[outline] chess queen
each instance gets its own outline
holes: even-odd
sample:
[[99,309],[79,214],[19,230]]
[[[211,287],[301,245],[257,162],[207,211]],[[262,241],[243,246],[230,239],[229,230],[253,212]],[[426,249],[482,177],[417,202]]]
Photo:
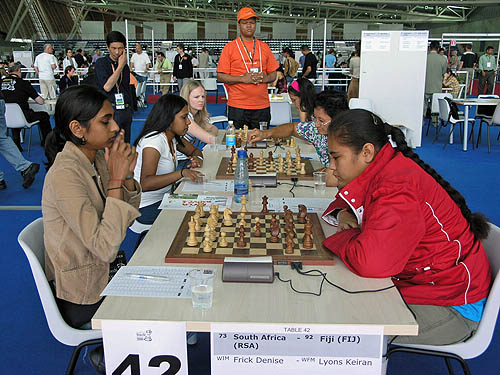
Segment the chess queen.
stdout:
[[338,256],[352,272],[364,277],[384,278],[390,277],[413,313],[419,326],[419,336],[398,336],[394,342],[439,345],[447,345],[467,340],[477,328],[491,284],[491,270],[481,240],[487,237],[489,226],[483,214],[472,213],[461,194],[433,169],[429,166],[408,146],[401,130],[386,123],[373,113],[360,109],[342,112],[332,120],[328,138],[330,169],[340,182],[337,197],[322,216],[327,222],[338,225],[339,231],[322,243]]
[[[187,102],[182,97],[174,95],[163,95],[153,107],[146,121],[144,126],[135,143],[138,154],[137,164],[134,171],[134,176],[141,184],[143,191],[139,210],[142,215],[137,220],[144,224],[152,224],[160,212],[158,208],[165,193],[170,193],[175,182],[185,177],[195,182],[202,173],[194,169],[202,166],[203,158],[202,152],[191,143],[181,138],[187,133],[190,122]],[[190,161],[186,168],[177,169],[176,150],[189,157]]]

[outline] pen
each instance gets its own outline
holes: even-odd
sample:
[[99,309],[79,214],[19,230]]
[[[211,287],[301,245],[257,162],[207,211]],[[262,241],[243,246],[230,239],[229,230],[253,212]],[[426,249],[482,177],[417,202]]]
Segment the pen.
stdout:
[[146,280],[165,281],[169,281],[169,278],[164,276],[149,275],[133,274],[127,274],[128,277],[138,279]]

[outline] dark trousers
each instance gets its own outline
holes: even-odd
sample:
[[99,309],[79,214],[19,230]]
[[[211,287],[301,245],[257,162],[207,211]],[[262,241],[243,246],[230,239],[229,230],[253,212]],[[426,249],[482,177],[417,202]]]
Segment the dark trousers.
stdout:
[[[30,109],[23,112],[27,122],[33,122],[38,120],[40,122],[35,126],[38,126],[41,133],[41,144],[44,148],[46,137],[52,129],[50,122],[50,117],[48,113],[43,111],[34,111]],[[12,129],[12,139],[21,152],[22,151],[20,134],[23,128],[18,128],[16,129]]]
[[228,119],[232,121],[236,129],[243,128],[244,125],[247,125],[249,129],[259,129],[259,122],[267,122],[269,125],[271,118],[270,107],[265,108],[261,109],[244,109],[228,106]]
[[114,119],[120,128],[125,130],[125,142],[130,144],[131,132],[132,114],[132,110],[130,106],[124,109],[118,110],[115,107],[114,115]]
[[[493,89],[495,77],[494,71],[492,70],[490,71],[486,71],[484,76],[482,75],[482,71],[479,75],[478,95],[487,94],[493,94]],[[486,92],[484,92],[485,88],[486,86]]]
[[145,206],[139,209],[140,214],[141,212],[141,216],[136,219],[139,223],[145,224],[148,225],[152,225],[160,213],[162,211],[158,209],[159,205],[160,207],[161,201],[152,204],[148,206]]

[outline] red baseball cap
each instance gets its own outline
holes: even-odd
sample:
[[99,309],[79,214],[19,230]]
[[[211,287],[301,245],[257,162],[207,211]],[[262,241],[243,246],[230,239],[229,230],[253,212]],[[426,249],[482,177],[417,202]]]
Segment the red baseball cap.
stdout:
[[243,8],[241,9],[240,9],[237,15],[237,21],[250,19],[251,18],[259,18],[256,14],[252,8]]

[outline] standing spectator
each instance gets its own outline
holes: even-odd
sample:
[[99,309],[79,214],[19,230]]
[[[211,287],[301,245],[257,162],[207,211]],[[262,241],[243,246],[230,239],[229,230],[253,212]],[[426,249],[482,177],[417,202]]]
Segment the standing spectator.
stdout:
[[279,66],[271,50],[267,44],[255,38],[256,24],[258,18],[253,9],[249,8],[241,8],[237,15],[238,26],[240,31],[240,37],[226,44],[222,52],[217,69],[217,77],[218,81],[225,83],[228,93],[228,119],[234,121],[235,128],[241,128],[246,124],[250,129],[259,128],[259,122],[270,122],[271,116],[267,84],[274,81],[276,77],[276,71]]
[[76,55],[75,54],[75,59],[78,65],[78,66],[76,67],[81,68],[86,64],[88,64],[87,58],[86,58],[82,49],[78,49]]
[[442,92],[442,86],[443,76],[446,71],[446,62],[441,55],[438,54],[439,46],[439,41],[431,41],[430,46],[430,52],[428,53],[427,60],[425,87],[424,108],[424,114],[426,114],[430,99],[432,98],[432,94]]
[[[7,129],[5,117],[5,101],[1,91],[0,92],[0,152],[5,158],[17,171],[21,173],[23,180],[22,186],[27,189],[34,181],[36,173],[39,171],[39,164],[28,161],[24,158],[12,140],[7,134]],[[4,175],[3,171],[0,171],[0,190],[6,190],[7,185],[4,179]]]
[[[195,54],[194,53],[190,56],[192,56],[192,60],[193,70],[198,68],[199,66],[199,61]],[[194,72],[193,75],[195,78],[199,78],[199,74],[198,72]]]
[[125,51],[126,38],[123,34],[117,31],[111,31],[106,37],[106,42],[109,53],[105,58],[98,59],[95,66],[96,87],[104,89],[114,109],[114,119],[121,129],[125,129],[125,142],[130,143],[132,116],[132,97],[130,91],[130,72]]
[[456,50],[452,50],[448,65],[448,67],[454,71],[456,71],[459,63],[458,51]]
[[477,60],[477,56],[472,50],[472,44],[465,44],[465,51],[461,58],[460,64],[458,69],[459,71],[464,70],[468,72],[468,83],[467,92],[470,92],[470,88],[471,88],[474,76],[474,70]]
[[318,61],[314,54],[310,51],[308,45],[302,45],[300,49],[305,58],[302,69],[302,78],[306,78],[310,80],[313,84],[316,78],[316,74]]
[[345,60],[341,53],[339,53],[337,54],[336,65],[337,67],[341,67],[341,66],[345,61]]
[[351,77],[351,81],[348,88],[347,96],[347,100],[349,104],[351,98],[359,98],[359,89],[360,67],[360,50],[361,46],[359,41],[355,45],[354,57],[353,55],[349,62],[349,66]]
[[[479,82],[478,95],[485,94],[492,94],[493,90],[494,82],[496,74],[497,64],[496,58],[492,54],[495,47],[489,46],[486,49],[486,54],[482,55],[479,60],[479,72],[480,70]],[[486,87],[486,92],[484,91]]]
[[[42,135],[41,143],[42,147],[44,146],[46,137],[51,130],[50,118],[47,112],[43,111],[34,111],[29,108],[28,100],[31,98],[38,104],[44,104],[44,100],[33,87],[28,80],[26,81],[21,78],[21,66],[19,63],[15,63],[8,68],[9,75],[3,79],[1,89],[6,103],[17,103],[23,112],[26,119],[29,122],[39,121],[38,125]],[[21,128],[12,129],[12,137],[21,152],[22,150],[20,136]]]
[[[204,69],[209,68],[211,60],[209,54],[208,49],[206,48],[202,48],[202,51],[199,56],[199,68]],[[210,77],[208,72],[200,72],[200,78],[203,79]]]
[[163,94],[167,94],[169,92],[170,88],[169,84],[171,80],[172,73],[171,72],[173,68],[171,61],[167,58],[163,52],[157,52],[157,58],[155,68],[160,76],[160,89]]
[[299,58],[299,62],[300,68],[303,68],[305,60],[305,56],[303,55],[302,54]]
[[97,48],[94,55],[93,55],[92,59],[92,63],[95,64],[97,60],[104,57],[102,54],[101,50],[98,48]]
[[291,84],[295,77],[299,68],[299,63],[292,57],[293,53],[292,49],[288,47],[282,51],[282,55],[284,58],[283,70],[287,81],[287,84]]
[[53,54],[54,50],[51,44],[44,44],[44,52],[37,56],[36,57],[34,63],[34,68],[39,77],[40,87],[41,93],[43,98],[48,99],[56,99],[55,87],[56,83],[54,77],[54,71],[57,67],[58,62],[56,58]]
[[[331,71],[335,68],[336,64],[336,53],[334,49],[330,49],[328,54],[327,54],[325,58],[325,62],[326,68],[330,71]],[[329,79],[329,83],[333,83],[333,74],[335,73],[331,72],[328,75]]]
[[64,76],[60,78],[59,83],[58,82],[60,93],[61,93],[67,88],[73,86],[78,85],[78,78],[75,74],[75,67],[72,65],[70,65],[66,67],[64,72]]
[[439,55],[442,56],[442,57],[445,61],[448,66],[448,58],[445,54],[445,49],[441,47],[440,49],[439,47]]
[[188,80],[193,78],[193,67],[190,55],[184,53],[184,48],[185,48],[183,43],[179,43],[176,48],[177,53],[179,53],[175,56],[174,63],[173,74],[174,80],[178,82],[179,91],[181,90],[184,83]]
[[66,56],[63,61],[63,70],[65,70],[67,66],[72,66],[76,69],[78,66],[76,61],[74,57],[73,56],[71,48],[67,48],[69,49],[66,49]]
[[135,72],[136,78],[138,82],[136,93],[137,99],[141,102],[144,107],[145,99],[147,78],[148,76],[148,72],[151,67],[151,62],[149,57],[147,53],[143,51],[142,47],[138,42],[136,45],[136,52],[132,56],[130,60],[131,65],[130,66],[131,70]]

